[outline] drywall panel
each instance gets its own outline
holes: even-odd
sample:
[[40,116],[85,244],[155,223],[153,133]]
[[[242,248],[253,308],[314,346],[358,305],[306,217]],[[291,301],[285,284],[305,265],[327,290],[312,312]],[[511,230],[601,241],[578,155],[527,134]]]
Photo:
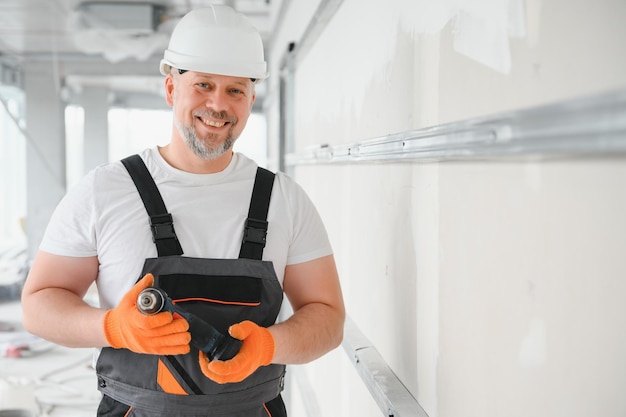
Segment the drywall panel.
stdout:
[[[405,385],[414,393],[418,387],[418,310],[420,327],[424,327],[421,356],[425,379],[435,382],[431,347],[426,343],[438,343],[433,338],[433,321],[428,308],[437,305],[437,300],[420,305],[416,303],[418,287],[433,287],[425,282],[431,277],[425,275],[422,281],[416,278],[417,270],[414,216],[413,167],[407,164],[382,166],[374,169],[370,166],[334,166],[320,171],[313,166],[297,168],[297,176],[317,205],[326,223],[335,251],[349,314],[365,335],[374,345]],[[343,351],[344,357],[337,356],[331,366],[325,365],[333,372],[316,381],[318,398],[334,399],[333,407],[348,407],[347,415],[380,416],[380,412],[359,380],[355,380],[356,372]],[[324,393],[341,391],[341,396],[323,397]],[[336,372],[347,364],[349,368],[341,373]],[[324,415],[335,415],[330,408]],[[422,268],[427,268],[429,262],[425,259]],[[313,378],[314,372],[309,370],[309,378]],[[319,365],[314,364],[309,369]]]
[[555,415],[582,416],[594,415],[619,416],[626,412],[626,401],[620,391],[626,382],[626,332],[626,308],[624,304],[626,260],[621,253],[626,244],[626,223],[621,215],[626,209],[626,158],[530,162],[490,162],[442,164],[439,174],[439,242],[440,246],[439,277],[439,352],[438,387],[440,416],[551,416]]
[[623,20],[626,15],[626,2],[619,0],[604,0],[596,2],[586,0],[564,1],[526,0],[524,10],[526,35],[522,37],[509,37],[511,69],[506,73],[493,70],[477,61],[446,46],[454,43],[456,26],[451,21],[449,30],[441,30],[439,73],[439,124],[451,121],[544,104],[626,87],[626,53],[618,40],[626,36]]
[[[474,4],[482,2],[450,2],[445,10],[431,5],[448,3],[391,1],[382,6],[376,2],[344,0],[342,6],[296,71],[296,145],[300,150],[321,143],[343,143],[433,125],[553,102],[618,88],[626,88],[626,54],[617,39],[625,37],[622,19],[626,14],[626,3],[616,0],[567,2],[563,1],[541,2],[537,0],[502,2],[511,5],[499,13],[490,14]],[[502,33],[498,39],[510,62],[508,70],[498,70],[481,57],[481,44],[495,41],[488,35],[466,35],[458,28],[471,26],[467,21],[482,20],[498,22],[499,16],[517,15],[502,23],[521,28]],[[441,23],[428,26],[423,23],[429,12]],[[465,45],[460,52],[458,44]]]
[[[549,160],[496,160],[464,162],[322,165],[296,166],[293,174],[318,206],[334,246],[345,295],[348,313],[431,417],[591,415],[620,416],[626,414],[626,404],[617,391],[626,381],[625,308],[619,304],[626,290],[622,279],[626,266],[619,255],[626,235],[624,181],[626,177],[624,156],[600,158]],[[482,1],[391,0],[383,4],[368,0],[346,0],[293,72],[293,144],[296,151],[325,144],[344,144],[417,128],[543,104],[626,87],[626,52],[620,40],[626,38],[626,5],[622,0]],[[316,389],[312,395],[321,406],[319,415],[381,416],[369,397],[338,351],[319,361],[299,368]],[[272,51],[281,51],[302,32],[286,20],[277,31]],[[277,137],[278,93],[275,79],[270,82],[268,106],[270,137]],[[291,0],[288,13],[297,13],[301,6],[313,18],[305,0]],[[272,68],[279,67],[279,55],[272,53]]]
[[[618,389],[626,382],[625,338],[626,308],[622,302],[626,287],[623,277],[626,263],[620,251],[626,244],[626,225],[621,214],[626,208],[626,159],[613,158],[548,161],[463,162],[415,165],[403,164],[298,167],[297,174],[326,220],[335,246],[349,313],[430,416],[546,416],[555,415],[586,416],[595,411],[610,416],[624,415],[626,404]],[[319,381],[321,398],[328,398],[328,387],[341,388],[342,374],[325,374]],[[364,401],[341,396],[335,404]]]

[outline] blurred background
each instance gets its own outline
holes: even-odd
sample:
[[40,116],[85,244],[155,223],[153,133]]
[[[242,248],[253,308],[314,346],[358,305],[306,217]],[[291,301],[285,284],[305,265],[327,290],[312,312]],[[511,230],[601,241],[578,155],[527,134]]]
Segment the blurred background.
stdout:
[[[286,171],[305,188],[323,217],[335,251],[349,315],[343,345],[314,363],[289,368],[285,397],[291,416],[574,417],[626,415],[626,303],[626,219],[626,2],[619,0],[222,0],[246,15],[262,34],[271,78],[258,85],[254,113],[236,147],[269,169]],[[99,399],[88,350],[55,347],[20,330],[20,289],[52,211],[65,192],[93,167],[169,141],[171,119],[158,66],[173,26],[187,11],[210,4],[201,0],[105,1],[71,0],[0,0],[0,415],[92,416]]]

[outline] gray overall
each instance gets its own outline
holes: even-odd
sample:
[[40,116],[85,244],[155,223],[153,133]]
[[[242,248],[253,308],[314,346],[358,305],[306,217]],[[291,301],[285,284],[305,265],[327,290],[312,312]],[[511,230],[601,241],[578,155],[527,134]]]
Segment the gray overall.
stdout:
[[[159,257],[146,259],[141,276],[151,272],[155,278],[155,286],[163,289],[173,301],[209,323],[225,335],[230,325],[249,319],[266,328],[274,324],[281,306],[283,294],[271,261],[262,261],[267,225],[267,212],[275,174],[258,167],[239,259],[207,259],[184,257],[175,234],[171,216],[167,211],[159,192],[143,161],[137,154],[122,161],[133,179],[150,217],[150,223]],[[199,368],[199,351],[191,345],[191,352],[185,355],[169,356],[138,354],[126,349],[103,348],[96,366],[99,389],[103,395],[97,416],[128,417],[178,416],[183,417],[248,417],[287,416],[280,394],[284,385],[285,365],[273,365],[261,367],[241,383],[218,384],[206,377]]]

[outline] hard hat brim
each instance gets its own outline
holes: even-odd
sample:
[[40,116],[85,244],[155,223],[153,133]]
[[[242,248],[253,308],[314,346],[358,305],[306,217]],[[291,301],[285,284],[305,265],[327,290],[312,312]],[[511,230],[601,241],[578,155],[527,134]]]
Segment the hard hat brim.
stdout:
[[179,54],[169,51],[165,51],[165,56],[160,63],[160,71],[162,75],[170,74],[171,68],[174,68],[197,72],[255,79],[258,82],[268,78],[269,74],[266,70],[266,65],[264,61],[262,64],[255,64],[247,63],[243,65],[241,63],[225,62],[211,62],[213,63],[200,62],[194,57],[185,57]]

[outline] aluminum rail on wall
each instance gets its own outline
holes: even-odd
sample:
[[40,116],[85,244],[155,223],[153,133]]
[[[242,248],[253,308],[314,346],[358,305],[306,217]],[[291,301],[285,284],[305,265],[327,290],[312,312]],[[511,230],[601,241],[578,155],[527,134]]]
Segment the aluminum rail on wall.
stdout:
[[430,160],[464,159],[509,156],[559,156],[626,153],[626,89],[573,100],[479,118],[394,134],[345,145],[321,145],[309,148],[302,152],[288,154],[285,161],[287,166],[317,163],[341,163],[365,161]]
[[344,338],[342,345],[373,398],[383,413],[389,417],[428,417],[427,414],[408,390],[393,372],[373,345],[361,332],[353,321],[347,316],[344,328]]

